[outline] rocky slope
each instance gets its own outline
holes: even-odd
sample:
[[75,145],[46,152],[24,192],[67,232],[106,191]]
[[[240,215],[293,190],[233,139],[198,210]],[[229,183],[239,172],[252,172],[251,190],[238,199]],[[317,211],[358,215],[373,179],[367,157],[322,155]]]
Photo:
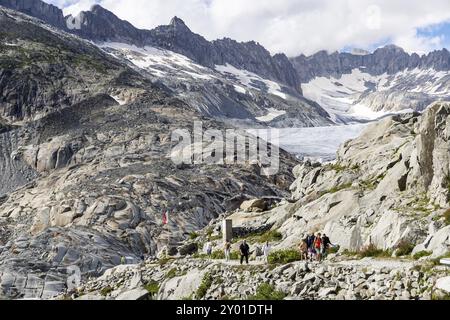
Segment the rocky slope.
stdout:
[[236,68],[228,64],[217,66],[213,69],[207,68],[184,56],[165,49],[149,46],[141,48],[120,43],[106,42],[98,45],[106,52],[128,64],[138,72],[146,76],[152,81],[160,83],[169,88],[186,103],[206,116],[218,119],[236,126],[241,126],[245,128],[263,127],[298,127],[327,126],[333,123],[326,112],[318,105],[307,100],[292,88],[261,77],[252,72]]
[[430,251],[436,257],[448,252],[450,226],[445,226],[444,215],[449,206],[449,169],[449,132],[450,106],[446,103],[436,103],[422,115],[414,114],[392,117],[372,125],[358,138],[343,145],[338,152],[338,161],[332,165],[317,165],[305,164],[294,169],[297,180],[292,186],[293,198],[298,202],[289,209],[293,215],[279,228],[285,235],[284,245],[295,243],[307,232],[323,230],[343,248],[355,251],[372,244],[381,249],[395,249],[401,243],[408,243],[416,247],[414,251],[423,250]]
[[[170,134],[174,129],[192,129],[193,121],[202,121],[205,129],[227,129],[224,124],[205,117],[178,98],[176,94],[160,83],[153,83],[149,78],[86,41],[43,24],[35,19],[9,10],[0,9],[2,51],[0,69],[2,90],[0,148],[0,283],[2,294],[9,298],[48,298],[64,290],[69,270],[78,266],[83,277],[102,275],[105,270],[118,264],[122,255],[138,262],[143,254],[153,255],[163,246],[183,240],[192,231],[202,228],[221,213],[236,208],[243,199],[262,196],[284,197],[289,184],[293,181],[292,170],[295,160],[285,153],[281,152],[281,166],[279,174],[271,177],[262,176],[261,165],[249,162],[239,165],[175,165],[170,158],[173,146]],[[164,208],[171,209],[171,225],[163,228],[161,218]]]
[[[337,163],[323,165],[304,163],[294,169],[297,180],[291,185],[292,199],[279,202],[269,197],[244,202],[237,210],[226,213],[210,222],[209,226],[168,254],[173,257],[167,258],[162,251],[158,260],[150,260],[137,265],[120,266],[107,271],[101,278],[86,282],[76,289],[59,298],[124,300],[147,299],[244,299],[264,298],[275,299],[363,299],[426,300],[449,297],[448,268],[439,265],[440,258],[449,255],[450,243],[450,228],[448,219],[449,195],[449,146],[450,104],[437,102],[422,115],[412,114],[391,117],[369,127],[359,138],[349,141],[339,149]],[[324,262],[288,262],[286,258],[296,260],[294,252],[307,233],[320,231],[326,233],[339,248],[337,253],[330,254]],[[225,262],[219,258],[223,243],[220,238],[222,221],[225,217],[232,220],[234,237],[232,252],[236,253],[241,239],[247,239],[253,250],[251,266],[240,267],[237,261]],[[271,242],[273,257],[284,256],[286,260],[269,260],[270,266],[261,257],[261,246],[267,240]],[[213,238],[213,260],[202,255],[203,243]]]

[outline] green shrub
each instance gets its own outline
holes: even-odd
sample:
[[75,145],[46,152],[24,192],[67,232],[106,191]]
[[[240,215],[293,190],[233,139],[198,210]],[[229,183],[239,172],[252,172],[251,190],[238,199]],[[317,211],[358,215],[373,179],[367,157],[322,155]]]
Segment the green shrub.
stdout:
[[192,240],[194,240],[200,236],[195,232],[191,232],[189,235],[189,238]]
[[337,246],[331,247],[331,246],[327,249],[327,253],[330,254],[334,254],[338,253],[338,252],[340,248]]
[[102,296],[106,296],[112,292],[114,290],[109,286],[102,288],[100,292],[100,293]]
[[378,249],[374,244],[371,244],[369,245],[358,252],[358,256],[362,258],[369,257],[390,257],[391,255],[391,251],[387,250]]
[[283,292],[275,290],[274,286],[270,285],[266,283],[263,283],[258,287],[255,295],[251,296],[248,297],[248,300],[263,300],[270,301],[279,300],[283,300],[286,296]]
[[224,259],[225,259],[225,254],[223,250],[215,250],[217,251],[213,251],[211,255],[211,259],[219,260]]
[[447,226],[450,225],[450,209],[446,210],[444,213],[444,215],[443,213],[445,223]]
[[212,235],[214,231],[212,227],[208,227],[206,231],[205,232],[206,236],[208,236],[210,238]]
[[426,251],[422,251],[418,252],[413,255],[413,259],[418,260],[423,257],[429,256],[433,253],[432,252]]
[[269,254],[268,260],[269,264],[285,264],[301,260],[301,256],[298,250],[289,249],[285,250],[275,251]]
[[403,256],[410,255],[413,250],[415,246],[411,243],[407,241],[401,241],[396,247],[395,255],[398,257]]
[[151,281],[144,285],[144,288],[148,291],[151,296],[154,296],[158,294],[159,290],[159,286],[158,282],[154,281]]
[[196,298],[200,300],[200,299],[204,298],[207,292],[211,286],[213,282],[213,279],[211,274],[210,273],[206,273],[203,278],[201,283],[196,292]]
[[232,251],[230,254],[230,260],[239,260],[240,258],[240,253],[236,251]]

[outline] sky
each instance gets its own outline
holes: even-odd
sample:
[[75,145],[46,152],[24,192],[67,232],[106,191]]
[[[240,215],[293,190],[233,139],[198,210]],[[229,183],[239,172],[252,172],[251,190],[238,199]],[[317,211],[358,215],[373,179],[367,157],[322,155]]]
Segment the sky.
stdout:
[[90,0],[44,0],[62,8],[65,14],[77,14],[82,10],[87,10],[95,3],[99,4],[140,28],[150,29],[163,24],[168,24],[173,15],[182,18],[192,30],[210,40],[227,37],[240,41],[257,41],[274,54],[282,52],[292,57],[302,54],[310,55],[320,50],[326,50],[330,52],[339,51],[350,48],[359,48],[371,51],[386,44],[396,44],[409,52],[426,53],[437,49],[450,48],[450,0],[267,0]]

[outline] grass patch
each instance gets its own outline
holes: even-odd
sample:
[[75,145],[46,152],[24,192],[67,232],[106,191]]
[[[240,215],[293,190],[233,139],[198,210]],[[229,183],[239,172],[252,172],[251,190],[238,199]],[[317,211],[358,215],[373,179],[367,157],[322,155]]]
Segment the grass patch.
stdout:
[[172,261],[173,261],[173,258],[165,257],[160,259],[159,258],[158,262],[160,266],[163,266],[167,264]]
[[210,273],[206,273],[203,278],[201,283],[196,292],[195,295],[197,299],[201,299],[205,297],[207,292],[211,286],[213,282],[213,279],[211,274]]
[[283,237],[281,233],[277,231],[271,230],[259,236],[258,242],[263,243],[268,242],[281,241]]
[[327,166],[327,169],[332,170],[337,172],[335,173],[339,173],[347,170],[348,169],[347,167],[337,163],[333,163],[335,164],[331,164]]
[[285,264],[301,260],[301,256],[298,250],[289,249],[285,250],[275,251],[269,254],[268,260],[269,264]]
[[348,189],[352,186],[352,183],[348,183],[344,184],[341,185],[337,186],[336,186],[326,191],[321,191],[319,194],[321,197],[327,194],[333,194],[343,190]]
[[379,183],[377,180],[366,180],[361,182],[361,186],[364,190],[368,190],[372,191],[376,189]]
[[[208,254],[201,253],[203,254],[197,253],[192,256],[194,257],[192,258],[199,259],[206,259],[221,260],[225,259],[225,254],[223,250],[217,250],[213,252],[212,252],[211,256],[206,255]],[[238,252],[236,251],[232,251],[230,254],[230,260],[239,260],[240,256]]]
[[177,275],[177,269],[175,268],[173,268],[169,270],[166,275],[166,278],[169,279],[175,278]]
[[433,253],[432,252],[426,251],[421,251],[419,252],[418,252],[413,255],[413,259],[416,260],[418,260],[423,257],[429,256]]
[[239,238],[234,238],[232,242],[235,243],[239,242],[245,239],[248,243],[252,244],[257,243],[276,242],[282,240],[283,236],[282,235],[279,231],[273,230],[268,230],[270,231],[266,231],[252,234],[244,238],[245,237]]
[[270,285],[266,283],[262,283],[257,289],[255,295],[251,296],[248,297],[248,300],[263,300],[270,301],[283,300],[286,296],[283,292],[275,290],[274,286]]

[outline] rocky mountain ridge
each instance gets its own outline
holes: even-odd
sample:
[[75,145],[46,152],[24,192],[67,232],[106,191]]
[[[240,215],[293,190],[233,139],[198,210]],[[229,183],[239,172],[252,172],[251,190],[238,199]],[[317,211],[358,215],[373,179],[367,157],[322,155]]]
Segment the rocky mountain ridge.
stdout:
[[437,72],[450,70],[450,53],[447,49],[437,50],[420,56],[416,53],[409,54],[399,47],[394,45],[389,45],[377,49],[372,53],[362,55],[343,52],[338,52],[330,53],[322,51],[310,56],[301,55],[290,59],[303,83],[306,83],[317,77],[331,77],[338,78],[345,74],[350,74],[355,69],[364,69],[364,72],[374,76],[378,76],[385,73],[392,75],[407,70],[412,70],[416,68],[423,69],[433,69]]

